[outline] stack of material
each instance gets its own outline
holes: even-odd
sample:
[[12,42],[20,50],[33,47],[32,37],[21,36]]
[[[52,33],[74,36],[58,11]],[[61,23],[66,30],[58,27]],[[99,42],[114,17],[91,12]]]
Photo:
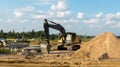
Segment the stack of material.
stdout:
[[71,56],[73,57],[86,58],[86,57],[91,58],[120,58],[120,42],[119,41],[113,33],[109,32],[104,32],[106,33],[103,33],[97,36],[88,42],[87,42],[83,44],[82,45],[80,49],[75,52],[76,53]]

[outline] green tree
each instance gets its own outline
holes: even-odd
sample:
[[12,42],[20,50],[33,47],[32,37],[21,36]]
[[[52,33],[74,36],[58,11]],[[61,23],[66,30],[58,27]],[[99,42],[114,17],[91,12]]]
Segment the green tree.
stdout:
[[2,30],[0,30],[0,37],[3,38],[4,38],[4,31]]

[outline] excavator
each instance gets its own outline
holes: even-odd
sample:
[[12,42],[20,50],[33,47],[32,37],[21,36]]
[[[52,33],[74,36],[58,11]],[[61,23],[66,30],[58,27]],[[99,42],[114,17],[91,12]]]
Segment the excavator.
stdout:
[[[43,44],[40,44],[41,52],[41,53],[45,54],[49,54],[50,52],[51,45],[50,44],[49,28],[50,28],[60,31],[61,35],[62,34],[60,39],[58,41],[59,45],[57,47],[58,50],[64,48],[66,48],[68,50],[72,50],[76,48],[77,49],[81,48],[80,47],[81,40],[79,36],[75,35],[77,34],[73,32],[66,32],[63,26],[59,24],[52,21],[50,21],[46,19],[44,19],[44,26],[43,24],[45,33],[45,39]],[[49,22],[51,23],[48,23]]]

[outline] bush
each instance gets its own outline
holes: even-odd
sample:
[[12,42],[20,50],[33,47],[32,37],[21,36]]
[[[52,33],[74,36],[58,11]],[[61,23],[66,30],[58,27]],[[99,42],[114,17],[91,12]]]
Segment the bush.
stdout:
[[1,49],[0,47],[0,53],[3,54],[10,54],[12,52],[10,50],[6,49]]

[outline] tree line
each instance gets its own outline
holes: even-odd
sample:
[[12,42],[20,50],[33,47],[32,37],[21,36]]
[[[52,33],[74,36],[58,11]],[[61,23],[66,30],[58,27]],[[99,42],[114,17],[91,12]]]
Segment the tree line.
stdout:
[[34,30],[26,32],[16,32],[13,30],[14,31],[5,32],[2,30],[0,30],[0,38],[36,38],[41,37],[41,38],[45,36],[45,35],[44,31],[34,31]]
[[[44,39],[45,37],[45,32],[43,31],[35,31],[33,28],[33,30],[26,32],[15,32],[14,30],[7,32],[2,31],[4,30],[0,30],[0,38],[14,38],[17,39],[15,38],[22,39],[30,39],[37,38]],[[94,38],[96,36],[89,36],[83,35],[79,35],[82,40],[86,40]],[[59,38],[59,33],[57,34],[52,34],[50,35],[50,39],[54,40]],[[120,38],[120,37],[119,36],[119,38]]]
[[[2,30],[0,30],[0,38],[19,38],[22,39],[20,38],[27,39],[25,38],[29,39],[36,38],[44,39],[45,37],[45,32],[43,31],[35,31],[33,28],[33,30],[26,32],[16,32],[13,30],[14,31],[5,32]],[[58,38],[58,34],[51,34],[50,37],[51,39],[55,39]]]
[[[33,30],[26,32],[15,32],[14,30],[7,32],[2,31],[4,30],[0,30],[0,38],[10,38],[17,39],[15,38],[22,39],[31,39],[36,38],[37,39],[38,38],[43,40],[44,38],[45,40],[45,32],[43,31],[35,31],[33,28]],[[82,41],[87,41],[95,37],[95,36],[79,35]],[[52,34],[50,35],[50,39],[54,40],[59,38],[59,33],[57,34]],[[120,38],[120,36],[115,36],[119,38]]]

